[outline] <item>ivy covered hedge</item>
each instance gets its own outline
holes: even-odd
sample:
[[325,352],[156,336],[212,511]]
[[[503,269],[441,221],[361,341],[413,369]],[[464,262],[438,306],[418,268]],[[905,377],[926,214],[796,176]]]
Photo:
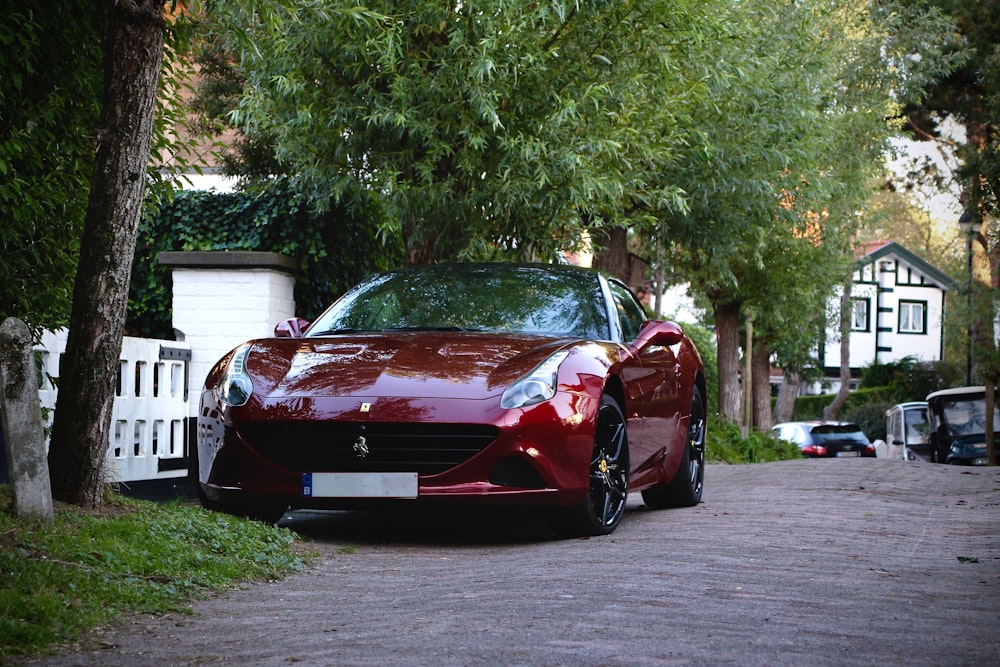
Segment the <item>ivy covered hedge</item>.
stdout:
[[295,286],[296,314],[312,320],[334,299],[365,276],[375,271],[400,265],[404,259],[398,239],[382,239],[377,234],[381,212],[376,199],[364,193],[345,199],[345,203],[322,213],[314,212],[296,196],[288,183],[281,181],[256,192],[218,194],[200,191],[179,191],[172,201],[144,217],[140,226],[131,281],[126,327],[128,335],[172,339],[171,312],[172,279],[169,269],[158,264],[157,257],[163,251],[245,250],[277,252],[296,258],[300,267]]
[[[851,392],[837,419],[858,424],[871,440],[886,438],[885,412],[895,404],[910,401],[921,401],[931,392],[957,385],[960,381],[954,365],[946,362],[922,362],[910,357],[888,363],[877,363],[862,369],[860,388]],[[793,420],[808,420],[821,419],[825,407],[833,401],[834,395],[799,396],[793,415]]]

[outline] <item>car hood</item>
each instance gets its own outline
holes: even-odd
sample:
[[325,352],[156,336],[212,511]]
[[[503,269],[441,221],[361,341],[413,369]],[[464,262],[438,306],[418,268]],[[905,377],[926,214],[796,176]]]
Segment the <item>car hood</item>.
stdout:
[[297,397],[370,396],[438,398],[485,398],[502,392],[506,387],[571,340],[537,336],[456,332],[404,332],[359,334],[297,339],[267,339],[254,341],[246,363],[254,384],[254,392],[276,399]]

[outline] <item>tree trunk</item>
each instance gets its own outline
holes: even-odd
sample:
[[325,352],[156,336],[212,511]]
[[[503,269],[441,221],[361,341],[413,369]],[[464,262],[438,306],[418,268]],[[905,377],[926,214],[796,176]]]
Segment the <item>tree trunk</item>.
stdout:
[[783,383],[779,389],[777,400],[775,405],[774,418],[775,423],[787,422],[793,420],[795,405],[801,383],[800,378],[797,374],[786,372]]
[[739,304],[715,305],[715,316],[717,333],[718,357],[717,363],[719,388],[719,412],[735,424],[740,424],[741,394],[740,386],[739,341]]
[[662,319],[664,315],[664,304],[666,268],[665,265],[665,252],[662,242],[657,241],[657,254],[655,274],[654,317],[657,319]]
[[103,1],[103,33],[104,91],[101,124],[97,137],[96,163],[85,222],[66,350],[63,357],[49,455],[53,498],[91,508],[101,503],[113,403],[115,397],[130,278],[151,143],[159,71],[163,54],[165,22],[163,0]]
[[752,377],[753,417],[752,426],[759,431],[766,432],[774,425],[771,408],[770,353],[767,347],[758,342],[754,346],[752,358]]
[[988,361],[982,373],[986,390],[986,419],[985,440],[989,465],[998,465],[998,460],[996,448],[995,430],[998,426],[994,421],[996,402],[996,385],[1000,377],[1000,352],[997,348],[997,342],[1000,338],[1000,263],[1000,243],[991,244],[990,239],[997,238],[989,233],[989,221],[985,219],[979,240],[986,252],[987,264],[988,305],[988,314],[983,323],[984,329],[993,336],[988,336],[984,347]]
[[851,378],[849,353],[850,345],[851,297],[853,273],[849,270],[847,279],[844,284],[840,302],[839,318],[840,344],[840,387],[832,402],[823,408],[823,420],[836,420],[849,395]]
[[629,254],[627,244],[627,229],[620,227],[615,227],[608,230],[593,232],[594,243],[601,248],[594,254],[593,267],[611,274],[628,284],[630,279]]
[[985,412],[986,416],[985,427],[985,439],[987,451],[987,460],[990,466],[997,464],[995,436],[995,430],[998,425],[994,423],[994,418],[996,402],[996,390],[994,381],[992,377],[988,377],[985,382]]

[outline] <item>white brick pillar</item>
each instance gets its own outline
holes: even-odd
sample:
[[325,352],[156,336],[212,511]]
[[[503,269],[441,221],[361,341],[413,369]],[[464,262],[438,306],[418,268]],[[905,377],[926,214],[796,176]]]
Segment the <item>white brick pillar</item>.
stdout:
[[202,387],[208,372],[218,359],[238,344],[251,339],[274,336],[274,326],[283,320],[294,317],[294,275],[298,267],[294,259],[277,253],[245,251],[195,251],[191,252],[161,252],[158,257],[159,263],[171,268],[173,281],[172,304],[172,325],[178,340],[188,343],[192,349],[188,380],[190,416],[196,416]]

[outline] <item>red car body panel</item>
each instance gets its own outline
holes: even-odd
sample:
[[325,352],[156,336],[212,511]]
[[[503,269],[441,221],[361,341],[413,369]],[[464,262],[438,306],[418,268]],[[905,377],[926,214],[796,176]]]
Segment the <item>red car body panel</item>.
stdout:
[[[378,470],[377,454],[410,431],[444,425],[462,437],[474,435],[489,443],[452,466],[419,473],[419,500],[444,500],[505,505],[566,506],[579,504],[588,493],[591,458],[600,401],[605,392],[616,396],[628,421],[631,491],[670,481],[676,473],[686,441],[693,386],[703,382],[700,357],[691,342],[671,323],[648,322],[632,345],[531,335],[440,331],[346,334],[251,340],[244,367],[254,386],[247,404],[235,408],[221,402],[216,389],[234,353],[227,354],[209,373],[201,399],[197,441],[201,491],[210,501],[259,501],[301,507],[357,506],[355,499],[320,499],[303,497],[303,473],[322,472],[324,443],[365,434],[372,442],[372,460],[345,460],[344,465]],[[525,407],[505,410],[500,403],[504,390],[561,348],[570,352],[558,370],[558,388],[553,398]],[[281,433],[286,442],[315,458],[298,462],[263,434]],[[675,343],[664,345],[663,331],[676,329]],[[284,328],[298,334],[301,326]]]

